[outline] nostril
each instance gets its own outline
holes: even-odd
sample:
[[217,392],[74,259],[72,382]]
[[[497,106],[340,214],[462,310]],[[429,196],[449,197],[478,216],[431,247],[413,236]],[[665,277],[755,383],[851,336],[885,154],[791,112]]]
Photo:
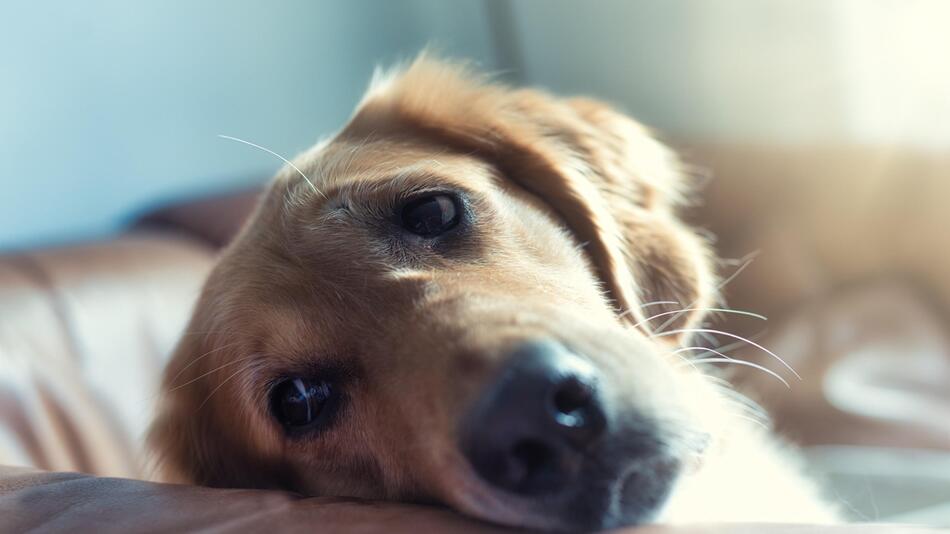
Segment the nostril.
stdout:
[[604,432],[606,425],[606,417],[599,396],[593,383],[578,376],[570,376],[561,380],[553,389],[550,395],[548,404],[550,415],[560,430],[561,434],[577,447],[586,447]]
[[552,402],[555,417],[559,424],[569,427],[581,427],[587,425],[589,417],[588,410],[591,403],[593,394],[592,387],[574,377],[570,377],[561,383],[554,392]]

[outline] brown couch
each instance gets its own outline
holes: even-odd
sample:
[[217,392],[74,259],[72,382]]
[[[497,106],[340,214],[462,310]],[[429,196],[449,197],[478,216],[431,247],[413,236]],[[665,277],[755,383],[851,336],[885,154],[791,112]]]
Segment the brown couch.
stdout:
[[[332,499],[303,499],[283,493],[170,486],[139,481],[148,475],[141,448],[159,373],[185,322],[218,247],[227,242],[251,206],[256,192],[250,191],[173,206],[148,215],[123,235],[103,242],[0,255],[0,464],[24,467],[0,467],[0,531],[147,530],[160,531],[205,528],[240,531],[279,527],[283,530],[438,531],[465,531],[491,528],[443,510]],[[720,236],[717,246],[728,258],[759,250],[759,259],[725,289],[731,306],[769,313],[770,328],[724,318],[717,326],[757,337],[787,358],[805,378],[787,392],[755,374],[737,374],[736,379],[775,413],[779,430],[804,445],[903,447],[950,451],[950,346],[946,311],[950,308],[950,217],[941,203],[950,197],[950,157],[866,149],[787,149],[708,147],[686,149],[691,160],[713,168],[717,177],[706,189],[707,202],[690,215]],[[674,531],[797,532],[797,527],[734,525]],[[928,413],[871,408],[878,396],[927,407]],[[738,349],[742,357],[759,358],[753,351]]]

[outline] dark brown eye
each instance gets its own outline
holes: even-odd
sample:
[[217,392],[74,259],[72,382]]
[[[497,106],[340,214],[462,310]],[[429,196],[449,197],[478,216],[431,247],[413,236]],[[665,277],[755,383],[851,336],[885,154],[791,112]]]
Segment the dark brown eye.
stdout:
[[288,430],[300,430],[316,424],[325,418],[328,404],[334,396],[334,390],[330,383],[325,381],[300,378],[286,380],[278,384],[272,391],[271,396],[272,410],[277,420]]
[[460,222],[460,212],[457,199],[451,195],[439,193],[417,198],[404,205],[401,211],[401,218],[402,226],[408,231],[419,236],[429,238],[437,236],[453,228]]

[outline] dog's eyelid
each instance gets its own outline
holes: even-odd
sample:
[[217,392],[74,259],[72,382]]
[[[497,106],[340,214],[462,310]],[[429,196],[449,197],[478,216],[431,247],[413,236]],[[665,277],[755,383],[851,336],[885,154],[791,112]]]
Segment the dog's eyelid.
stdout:
[[292,364],[269,370],[269,376],[263,380],[267,389],[285,380],[300,376],[323,379],[347,385],[361,376],[360,368],[346,360],[343,356],[327,354],[304,354],[300,356],[298,364]]
[[426,197],[442,195],[455,198],[464,205],[469,197],[467,192],[453,186],[433,186],[431,187],[421,187],[417,189],[406,190],[396,194],[394,202],[397,207],[421,198]]

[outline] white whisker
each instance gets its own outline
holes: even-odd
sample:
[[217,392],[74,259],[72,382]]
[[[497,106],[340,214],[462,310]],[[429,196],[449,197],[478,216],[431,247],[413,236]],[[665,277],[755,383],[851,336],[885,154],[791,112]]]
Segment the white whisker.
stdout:
[[253,364],[253,362],[244,366],[236,371],[230,375],[209,393],[209,394],[198,407],[195,412],[200,411],[203,406],[212,398],[214,394],[231,380],[238,375],[248,370]]
[[195,382],[220,370],[224,368],[228,367],[237,363],[243,362],[251,358],[249,357],[239,358],[223,364],[192,379],[180,385],[170,388],[169,392],[175,391]]
[[[715,288],[717,292],[736,278],[751,264],[753,260],[757,257],[758,253],[754,252],[744,257],[740,266],[728,277],[719,283]],[[671,317],[657,328],[657,332],[663,332],[668,326],[676,321],[685,312],[681,312]],[[691,308],[697,304],[698,299],[690,303],[687,307],[687,309]]]
[[753,423],[759,426],[768,432],[770,430],[768,425],[767,425],[760,420],[755,418],[735,413],[729,413],[729,416],[748,421]]
[[758,369],[780,380],[784,385],[790,389],[790,386],[786,380],[773,371],[758,364],[745,360],[734,358],[718,350],[711,348],[699,346],[694,346],[690,347],[684,347],[670,352],[678,357],[681,353],[689,351],[701,351],[711,353],[720,357],[718,358],[709,358],[693,359],[681,358],[688,363],[696,370],[696,364],[707,363],[734,363],[751,367]]
[[717,290],[721,289],[730,283],[736,278],[748,267],[749,267],[759,254],[759,252],[758,251],[748,254],[739,260],[740,266],[728,277],[715,286]]
[[733,359],[733,358],[724,353],[719,351],[715,349],[699,346],[691,346],[689,347],[684,347],[671,351],[669,354],[678,355],[684,352],[691,351],[703,351],[715,354],[723,358],[729,359]]
[[752,312],[741,310],[737,310],[721,308],[702,307],[704,308],[687,308],[679,310],[670,311],[659,313],[644,319],[633,325],[634,328],[638,327],[643,324],[660,317],[692,311],[700,311],[719,312],[752,317],[765,321],[768,319],[765,316]]
[[674,352],[675,355],[686,364],[690,365],[693,369],[708,378],[712,378],[711,376],[704,373],[697,367],[693,361],[685,357]]
[[271,150],[252,142],[231,136],[219,134],[218,137],[225,139],[234,141],[248,145],[268,153],[278,158],[291,167],[308,183],[313,191],[326,199],[326,195],[318,189],[311,179],[289,160],[277,153]]
[[794,374],[797,379],[801,380],[801,376],[786,362],[780,357],[773,352],[759,344],[735,334],[718,330],[710,329],[701,329],[692,328],[688,329],[677,329],[654,334],[650,337],[660,337],[684,333],[702,332],[729,337],[734,339],[741,340],[761,350],[777,360]]
[[[717,347],[716,346],[717,350],[724,352],[728,352],[744,345],[748,342],[745,338],[728,344]],[[761,338],[763,334],[762,333],[758,333],[748,339],[754,339]]]
[[[700,332],[696,334],[705,341],[711,346],[718,345],[718,339],[714,336],[710,334]],[[704,324],[700,327],[708,327],[708,325]]]
[[178,378],[189,368],[204,358],[216,352],[239,345],[242,342],[235,342],[223,345],[210,350],[199,356],[194,358],[178,371],[174,377],[168,382],[172,386]]
[[789,383],[778,374],[763,366],[747,361],[726,357],[724,358],[709,358],[691,359],[687,361],[695,367],[696,364],[713,363],[728,363],[750,367],[766,373],[782,382],[787,388],[791,389]]
[[676,301],[652,301],[645,303],[639,305],[639,308],[644,308],[659,305],[682,305]]
[[[747,397],[736,391],[730,386],[720,386],[714,384],[722,393],[726,401],[737,408],[745,410],[748,413],[764,420],[768,420],[768,416],[764,408]],[[706,377],[711,376],[707,374]]]

